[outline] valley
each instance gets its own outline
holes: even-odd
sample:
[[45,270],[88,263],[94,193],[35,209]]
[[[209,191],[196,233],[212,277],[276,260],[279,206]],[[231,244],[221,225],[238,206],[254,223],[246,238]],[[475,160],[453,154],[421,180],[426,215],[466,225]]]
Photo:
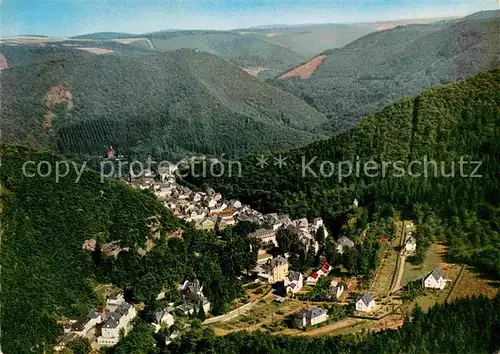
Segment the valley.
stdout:
[[[36,354],[306,353],[496,353],[500,348],[500,189],[498,167],[500,163],[500,10],[458,11],[447,18],[422,18],[401,4],[397,13],[389,4],[318,4],[314,9],[303,4],[273,3],[245,4],[204,4],[195,3],[88,3],[37,4],[26,10],[25,4],[3,4],[18,20],[13,28],[12,16],[5,16],[7,35],[0,40],[1,99],[0,184],[0,354]],[[39,21],[22,23],[28,12]],[[321,22],[341,13],[342,21]]]

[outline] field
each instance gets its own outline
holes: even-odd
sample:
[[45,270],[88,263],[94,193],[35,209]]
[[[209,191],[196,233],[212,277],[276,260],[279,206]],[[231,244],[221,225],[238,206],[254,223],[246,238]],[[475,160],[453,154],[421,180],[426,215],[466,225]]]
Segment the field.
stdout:
[[480,274],[476,272],[474,268],[466,266],[460,279],[458,283],[453,290],[453,293],[449,295],[448,301],[453,301],[460,298],[464,298],[469,297],[475,295],[485,295],[489,297],[494,297],[500,289],[500,281],[493,279],[489,279]]
[[353,331],[355,329],[359,329],[359,326],[368,322],[367,320],[364,320],[352,318],[348,318],[343,320],[339,321],[317,328],[306,331],[295,329],[286,329],[279,333],[286,335],[309,336],[316,336],[328,334],[329,335],[337,335],[341,332],[345,333],[349,331]]
[[432,271],[435,266],[438,266],[443,272],[446,279],[448,277],[447,272],[450,272],[452,268],[457,268],[458,265],[446,263],[444,260],[444,256],[447,251],[445,246],[441,244],[433,244],[429,249],[426,258],[423,263],[419,265],[415,265],[408,261],[405,264],[402,285],[406,285],[408,282],[416,280],[426,275]]
[[234,331],[246,330],[251,331],[259,330],[264,325],[271,325],[280,321],[287,315],[298,312],[305,305],[297,300],[291,299],[287,299],[283,304],[273,301],[273,296],[267,296],[261,300],[249,311],[246,314],[238,316],[226,322],[220,322],[208,325],[208,327],[212,328],[216,335],[224,335]]
[[385,257],[381,262],[381,265],[370,291],[374,296],[383,296],[387,295],[390,289],[391,283],[396,265],[397,258],[399,253],[392,249],[386,252]]
[[370,288],[370,292],[376,297],[389,295],[388,294],[390,290],[391,284],[396,268],[397,259],[399,256],[398,248],[400,244],[401,238],[401,229],[402,223],[397,221],[396,237],[392,241],[389,248],[385,253],[381,261],[380,266],[376,274],[373,282]]

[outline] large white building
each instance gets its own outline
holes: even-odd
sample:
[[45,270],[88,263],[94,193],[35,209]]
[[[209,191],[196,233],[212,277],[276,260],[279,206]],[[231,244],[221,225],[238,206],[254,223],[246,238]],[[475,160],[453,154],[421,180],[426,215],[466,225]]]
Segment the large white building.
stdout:
[[122,331],[126,334],[128,331],[130,326],[130,322],[136,317],[137,313],[134,306],[124,301],[123,296],[120,297],[108,299],[105,313],[101,315],[103,320],[103,324],[101,330],[101,335],[97,339],[98,344],[105,346],[112,346],[117,344],[120,338],[120,334]]

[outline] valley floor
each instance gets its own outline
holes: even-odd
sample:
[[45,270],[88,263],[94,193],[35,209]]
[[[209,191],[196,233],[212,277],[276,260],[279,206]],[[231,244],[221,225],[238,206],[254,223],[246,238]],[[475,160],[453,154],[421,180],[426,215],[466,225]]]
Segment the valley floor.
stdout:
[[[436,304],[482,294],[493,298],[500,288],[500,281],[486,278],[468,266],[450,263],[445,260],[447,249],[443,244],[437,243],[431,246],[423,263],[419,265],[415,265],[405,260],[400,251],[401,241],[406,225],[413,225],[410,221],[406,222],[397,222],[396,237],[386,252],[372,283],[365,285],[367,289],[353,289],[356,293],[347,291],[342,297],[343,303],[336,303],[342,305],[351,306],[358,293],[369,291],[375,296],[377,303],[374,313],[369,315],[358,313],[338,321],[325,323],[317,327],[304,330],[289,328],[284,324],[285,317],[296,313],[303,307],[329,307],[335,302],[315,302],[300,300],[296,298],[288,298],[282,303],[275,302],[271,289],[268,285],[262,286],[266,293],[253,307],[244,313],[228,320],[209,324],[209,328],[213,329],[216,335],[226,335],[232,332],[241,331],[265,331],[275,334],[282,334],[296,336],[320,336],[327,335],[332,336],[344,334],[371,331],[377,332],[386,329],[402,327],[404,316],[411,312],[414,306],[418,304],[425,311]],[[421,279],[427,275],[436,265],[440,268],[447,283],[443,290],[434,290],[426,289],[423,294],[412,301],[404,302],[400,298],[404,286],[410,282]],[[306,284],[298,294],[308,293],[312,288]],[[255,296],[254,289],[247,294]],[[415,230],[414,226],[410,230]]]

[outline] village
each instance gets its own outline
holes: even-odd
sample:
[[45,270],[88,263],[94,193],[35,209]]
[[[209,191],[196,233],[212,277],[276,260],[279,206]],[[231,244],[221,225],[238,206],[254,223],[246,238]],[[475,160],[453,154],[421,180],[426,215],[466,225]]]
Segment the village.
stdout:
[[[202,323],[221,335],[244,329],[265,329],[295,335],[326,333],[333,335],[347,331],[376,330],[401,326],[405,308],[401,296],[406,258],[416,252],[417,246],[416,226],[411,222],[399,221],[397,234],[382,263],[371,284],[362,284],[359,278],[346,273],[325,261],[318,269],[311,269],[303,273],[290,269],[288,254],[273,256],[266,251],[278,245],[276,236],[279,229],[288,229],[297,234],[301,243],[318,251],[318,243],[314,235],[321,229],[325,238],[330,236],[320,216],[310,222],[305,218],[293,220],[286,214],[263,214],[236,200],[225,200],[222,195],[210,188],[203,192],[192,190],[175,182],[175,169],[170,167],[155,174],[149,170],[141,177],[129,182],[134,188],[151,190],[160,202],[176,216],[200,230],[221,230],[242,221],[250,221],[259,225],[258,229],[247,236],[260,240],[257,265],[250,273],[253,280],[245,285],[247,299],[228,313],[215,317],[208,316]],[[130,330],[139,309],[124,300],[123,293],[118,292],[106,298],[106,306],[96,309],[85,318],[71,319],[63,323],[64,332],[54,349],[60,351],[76,338],[85,337],[91,342],[94,349],[116,345]],[[166,345],[180,335],[183,329],[189,328],[189,321],[181,319],[197,316],[200,312],[210,315],[210,303],[203,293],[203,286],[197,278],[177,286],[182,298],[181,304],[165,303],[163,309],[155,314],[155,319],[151,324],[156,333],[163,328],[167,330]],[[443,297],[435,292],[442,292],[450,281],[437,264],[415,279],[431,296]],[[355,247],[355,243],[345,235],[333,242],[339,255],[347,249]],[[114,256],[124,250],[111,244],[104,245],[103,251]],[[318,301],[307,297],[316,287],[324,294]],[[96,244],[90,239],[82,248],[92,248]],[[164,292],[158,294],[157,300],[162,300],[166,297]],[[182,238],[182,231],[169,236]],[[353,206],[358,208],[358,200],[353,200]],[[379,242],[388,243],[389,238],[383,238]],[[182,324],[174,325],[180,319]]]

